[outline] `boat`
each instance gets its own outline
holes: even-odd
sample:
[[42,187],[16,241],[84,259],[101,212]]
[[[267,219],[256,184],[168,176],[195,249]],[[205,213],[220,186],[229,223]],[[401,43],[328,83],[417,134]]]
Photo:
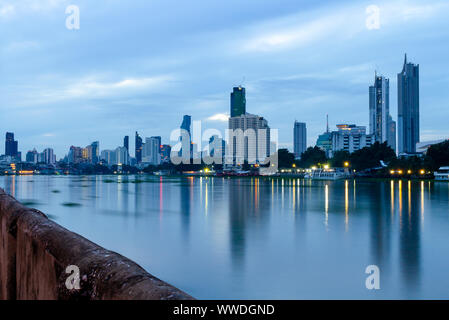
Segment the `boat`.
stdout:
[[442,167],[437,171],[434,173],[435,179],[435,180],[440,181],[449,181],[449,166],[445,166],[447,167]]
[[315,169],[305,173],[304,179],[321,180],[336,180],[348,178],[350,177],[350,174],[344,169],[336,168],[332,168],[334,169]]

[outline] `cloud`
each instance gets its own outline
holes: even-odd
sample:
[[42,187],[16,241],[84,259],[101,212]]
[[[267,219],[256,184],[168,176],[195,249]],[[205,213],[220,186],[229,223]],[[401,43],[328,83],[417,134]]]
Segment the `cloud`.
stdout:
[[219,114],[214,114],[214,115],[208,118],[207,117],[207,121],[211,121],[226,122],[229,120],[229,115],[227,114],[221,113],[217,113]]
[[[368,31],[366,27],[366,5],[349,5],[348,6],[317,10],[313,12],[309,12],[292,15],[278,19],[266,21],[246,31],[241,47],[243,52],[267,52],[285,50],[295,47],[300,47],[329,40],[334,41],[351,39],[356,35]],[[409,1],[389,2],[379,3],[381,28],[397,25],[420,19],[429,19],[449,8],[449,3],[439,2],[424,5]]]
[[[87,77],[83,79],[74,81],[70,84],[56,89],[40,88],[35,93],[35,98],[34,102],[46,103],[55,101],[82,98],[88,99],[102,97],[102,98],[123,95],[131,95],[141,91],[149,92],[154,91],[158,91],[159,92],[167,87],[174,79],[174,77],[170,75],[161,75],[152,77],[138,78],[127,77],[115,82],[109,82],[98,80],[97,77]],[[47,84],[50,88],[51,83]]]
[[0,18],[5,18],[9,17],[15,13],[15,8],[13,5],[9,4],[4,4],[0,3]]

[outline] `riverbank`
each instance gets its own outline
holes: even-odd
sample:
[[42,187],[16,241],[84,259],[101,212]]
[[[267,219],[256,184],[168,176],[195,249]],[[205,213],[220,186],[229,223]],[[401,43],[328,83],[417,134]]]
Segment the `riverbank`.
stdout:
[[49,220],[47,216],[38,210],[27,208],[0,189],[0,299],[17,300],[153,300],[191,300],[191,296],[164,282],[151,275],[134,262],[114,252],[109,251]]

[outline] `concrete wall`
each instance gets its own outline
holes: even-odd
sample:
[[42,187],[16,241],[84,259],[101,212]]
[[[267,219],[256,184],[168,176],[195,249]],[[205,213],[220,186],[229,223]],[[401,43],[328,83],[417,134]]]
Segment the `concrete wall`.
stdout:
[[[114,300],[118,299],[161,300],[176,300],[193,299],[190,296],[152,276],[135,263],[116,253],[107,250],[74,233],[70,232],[49,219],[42,213],[37,210],[26,208],[10,196],[0,189],[0,299],[22,300],[39,299],[52,300],[56,299],[69,300]],[[67,290],[66,280],[71,275],[66,273],[66,268],[72,264],[80,268],[80,290]]]

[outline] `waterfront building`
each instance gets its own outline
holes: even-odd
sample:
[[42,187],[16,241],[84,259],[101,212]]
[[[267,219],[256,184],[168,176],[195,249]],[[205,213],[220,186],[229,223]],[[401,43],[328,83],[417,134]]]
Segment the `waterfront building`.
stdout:
[[89,159],[90,163],[95,164],[96,164],[99,162],[99,158],[100,146],[98,141],[94,141],[90,146],[89,151]]
[[323,150],[328,158],[332,157],[332,148],[333,150],[332,143],[332,133],[330,132],[326,132],[320,135],[319,134],[316,144],[316,146]]
[[266,119],[258,115],[246,113],[236,117],[229,118],[230,137],[228,137],[229,149],[229,153],[228,155],[230,158],[229,162],[233,164],[240,165],[247,161],[250,163],[262,163],[266,158],[270,156],[270,128]]
[[143,143],[142,139],[139,135],[137,131],[135,134],[135,156],[137,163],[141,163],[142,161],[142,157]]
[[400,154],[407,153],[416,153],[416,145],[420,140],[420,121],[419,98],[419,65],[407,62],[407,56],[406,54],[402,71],[398,75],[398,145]]
[[161,161],[163,163],[168,163],[170,162],[171,152],[171,146],[169,145],[163,144],[165,145],[161,145],[160,151]]
[[240,86],[238,87],[234,87],[230,97],[231,109],[231,117],[238,117],[245,114],[246,112],[246,91],[244,87]]
[[161,137],[149,137],[151,138],[146,138],[146,139],[143,150],[142,161],[143,163],[153,165],[159,165],[161,161],[160,151]]
[[33,151],[28,151],[26,155],[26,162],[34,164],[37,164],[38,162],[38,153],[36,149],[31,150]]
[[190,115],[184,115],[183,120],[183,121],[180,128],[181,130],[180,143],[181,141],[181,148],[179,151],[179,157],[181,157],[185,160],[189,160],[193,157],[191,129],[192,120]]
[[128,150],[128,155],[129,153],[129,136],[125,136],[124,138],[124,142],[123,146]]
[[217,164],[223,164],[224,162],[226,144],[223,138],[222,138],[217,135],[213,135],[209,140],[209,150],[208,154],[211,158],[215,158],[214,161]]
[[103,150],[102,149],[100,158],[103,162],[104,160],[108,165],[112,165],[117,163],[116,158],[116,151],[114,150]]
[[46,148],[42,153],[42,161],[39,161],[46,164],[53,165],[56,163],[56,157],[52,148]]
[[304,152],[306,151],[307,147],[307,133],[306,124],[301,122],[295,121],[294,126],[294,152],[295,158],[299,159]]
[[374,136],[366,134],[366,126],[357,126],[354,124],[339,124],[337,126],[338,130],[332,132],[332,152],[341,151],[346,151],[352,153],[365,147],[371,146],[374,142]]
[[84,161],[84,155],[83,157],[84,152],[84,149],[80,147],[71,146],[68,155],[68,163],[71,164],[75,164],[80,163]]
[[374,85],[369,87],[369,112],[370,134],[374,136],[375,141],[382,143],[387,142],[388,145],[396,151],[396,125],[390,116],[389,99],[389,80],[383,76],[376,75]]
[[318,147],[325,152],[326,156],[326,157],[330,158],[332,155],[332,134],[329,129],[329,119],[327,114],[326,119],[326,130],[323,134],[319,135],[317,140],[316,145]]
[[115,163],[113,164],[120,165],[125,165],[129,163],[129,161],[128,150],[124,147],[118,147],[115,151]]
[[14,133],[10,132],[7,132],[6,134],[5,147],[5,156],[9,156],[13,158],[19,157],[18,156],[18,141],[14,140]]

